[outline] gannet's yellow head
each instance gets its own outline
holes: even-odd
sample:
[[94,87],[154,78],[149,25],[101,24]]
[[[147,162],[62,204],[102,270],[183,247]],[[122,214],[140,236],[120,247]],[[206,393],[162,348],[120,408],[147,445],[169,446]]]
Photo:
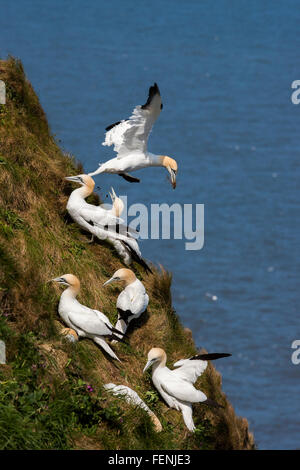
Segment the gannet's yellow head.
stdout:
[[114,214],[116,217],[120,217],[124,209],[124,204],[122,200],[123,199],[118,198],[114,190],[114,188],[111,188],[112,193],[109,193],[112,201],[113,207],[112,209]]
[[120,268],[122,269],[117,270],[111,278],[103,284],[103,286],[107,285],[112,282],[117,281],[124,281],[126,285],[128,285],[132,283],[136,280],[136,277],[133,271],[129,269],[125,268]]
[[146,365],[143,371],[144,372],[150,367],[155,364],[160,364],[158,363],[165,365],[166,361],[166,354],[164,350],[160,348],[153,348],[149,351],[148,356],[148,360]]
[[65,285],[71,288],[75,291],[79,291],[80,289],[80,282],[78,278],[75,275],[71,274],[66,274],[53,279],[51,280],[60,284]]
[[176,187],[176,177],[178,170],[178,166],[176,161],[170,157],[166,156],[162,156],[162,166],[164,166],[167,170],[169,172],[171,179],[171,183],[174,190]]
[[84,186],[89,189],[90,193],[94,190],[95,184],[95,183],[92,177],[88,175],[84,174],[81,174],[81,175],[66,177],[65,176],[65,180],[78,183],[79,184],[82,186]]

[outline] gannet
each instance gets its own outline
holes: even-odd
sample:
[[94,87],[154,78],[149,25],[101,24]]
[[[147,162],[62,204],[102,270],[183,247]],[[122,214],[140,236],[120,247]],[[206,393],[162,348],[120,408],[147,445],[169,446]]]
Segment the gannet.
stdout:
[[58,309],[59,315],[67,326],[76,332],[78,336],[82,338],[84,337],[93,339],[95,343],[102,347],[111,357],[119,361],[120,361],[116,355],[104,339],[106,337],[116,338],[115,334],[117,333],[122,336],[122,332],[120,332],[113,327],[107,317],[101,312],[82,305],[76,298],[80,290],[80,282],[78,278],[71,274],[67,274],[50,280],[69,287],[61,294]]
[[149,93],[147,101],[144,105],[135,107],[132,114],[129,119],[116,122],[106,128],[105,140],[101,145],[108,146],[114,145],[114,151],[117,152],[117,157],[99,165],[97,170],[88,174],[91,176],[103,173],[108,173],[117,174],[121,176],[129,182],[139,182],[139,179],[131,176],[128,172],[154,166],[166,168],[170,176],[172,186],[175,190],[176,184],[176,177],[178,169],[177,162],[173,159],[164,155],[156,155],[147,151],[147,141],[153,125],[160,113],[163,106],[158,86],[155,82],[154,86],[149,87]]
[[117,300],[118,320],[115,328],[125,334],[128,326],[131,321],[140,317],[140,316],[147,308],[149,301],[149,297],[142,282],[137,278],[132,270],[123,268],[116,271],[112,277],[102,285],[107,285],[115,281],[120,281],[124,282],[125,286],[124,290],[119,295]]
[[108,383],[104,385],[104,388],[112,393],[116,396],[120,396],[124,397],[127,403],[135,405],[145,410],[149,415],[154,425],[156,432],[162,432],[162,426],[159,420],[155,414],[150,409],[139,396],[136,392],[127,386],[123,385],[117,385],[113,383]]
[[131,229],[122,224],[120,217],[124,207],[123,201],[117,197],[113,189],[111,195],[113,206],[111,210],[105,209],[102,207],[89,204],[84,200],[94,191],[95,181],[88,175],[83,174],[75,176],[65,177],[66,180],[80,184],[81,187],[73,191],[68,199],[67,210],[70,215],[75,222],[94,236],[101,240],[107,240],[113,245],[118,253],[126,264],[130,264],[132,259],[142,265],[146,270],[151,272],[151,270],[143,259],[137,242],[132,233]]
[[173,365],[179,369],[171,370],[166,366],[167,357],[164,350],[160,348],[152,348],[148,354],[148,360],[143,372],[152,366],[152,380],[154,385],[169,407],[174,408],[182,412],[184,422],[188,429],[193,432],[195,428],[192,416],[192,403],[200,402],[217,407],[223,407],[212,400],[211,400],[202,392],[193,386],[197,379],[205,370],[207,366],[207,360],[212,360],[230,356],[232,354],[223,353],[201,354],[192,357],[188,359],[181,359]]

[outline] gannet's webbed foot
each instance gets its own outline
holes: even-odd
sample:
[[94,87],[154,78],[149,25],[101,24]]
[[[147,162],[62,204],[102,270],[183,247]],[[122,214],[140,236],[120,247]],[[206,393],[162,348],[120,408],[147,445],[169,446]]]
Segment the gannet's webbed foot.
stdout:
[[135,182],[138,183],[140,182],[140,179],[134,177],[127,173],[119,173],[119,176],[121,176],[127,181],[133,183]]

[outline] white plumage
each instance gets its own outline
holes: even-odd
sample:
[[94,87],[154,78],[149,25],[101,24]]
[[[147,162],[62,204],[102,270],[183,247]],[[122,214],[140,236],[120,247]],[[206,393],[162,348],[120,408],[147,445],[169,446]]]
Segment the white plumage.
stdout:
[[128,387],[123,385],[116,385],[112,383],[104,384],[104,388],[112,393],[116,396],[120,396],[125,398],[126,402],[130,404],[135,405],[145,410],[149,415],[152,420],[156,430],[158,432],[162,431],[162,427],[160,422],[156,416],[144,402],[135,391]]
[[123,281],[125,284],[125,288],[119,295],[117,300],[118,320],[115,328],[124,333],[125,333],[129,324],[132,320],[140,317],[142,313],[146,311],[149,301],[149,297],[142,282],[136,278],[135,274],[129,269],[122,268],[115,272],[111,279],[110,279],[103,284],[106,285],[115,281]]
[[147,151],[147,141],[153,125],[160,113],[162,108],[162,103],[159,89],[156,83],[149,88],[149,94],[148,99],[145,105],[135,107],[132,114],[129,119],[120,121],[106,128],[107,131],[105,137],[104,146],[113,146],[118,156],[106,162],[101,164],[95,172],[90,173],[91,176],[103,173],[107,173],[118,174],[131,182],[139,182],[139,179],[135,178],[128,174],[129,172],[152,166],[165,167],[170,175],[173,188],[176,187],[177,164],[175,160],[164,155],[156,155]]
[[174,408],[182,412],[184,421],[188,429],[193,432],[195,428],[192,415],[192,403],[202,402],[213,406],[222,407],[211,400],[201,391],[196,389],[193,385],[197,379],[205,370],[207,366],[207,360],[212,360],[232,355],[225,353],[201,354],[190,358],[177,361],[174,365],[178,369],[170,370],[166,365],[166,354],[164,350],[160,348],[152,348],[148,354],[148,361],[144,369],[144,373],[152,365],[152,380],[154,385],[170,408]]
[[95,206],[84,201],[93,191],[95,184],[94,180],[88,175],[84,174],[65,178],[66,180],[80,184],[81,187],[73,191],[68,199],[67,210],[74,221],[85,230],[89,232],[94,236],[101,240],[106,240],[111,243],[126,264],[130,264],[133,259],[144,267],[147,271],[151,271],[142,257],[137,241],[133,236],[133,231],[123,224],[123,220],[120,217],[124,207],[122,200],[117,198],[113,188],[111,196],[113,204],[112,210],[106,209],[100,206]]
[[68,287],[61,295],[58,308],[59,315],[67,326],[76,332],[79,337],[84,338],[84,337],[92,339],[97,344],[103,348],[111,357],[119,361],[118,357],[106,342],[104,338],[107,337],[115,338],[116,329],[112,325],[107,317],[101,312],[82,305],[76,298],[80,290],[80,282],[78,278],[71,274],[66,274],[51,280]]

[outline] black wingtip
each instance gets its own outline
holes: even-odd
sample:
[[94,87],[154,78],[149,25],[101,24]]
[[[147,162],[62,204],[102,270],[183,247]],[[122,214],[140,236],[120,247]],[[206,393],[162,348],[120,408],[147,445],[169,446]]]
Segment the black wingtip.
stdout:
[[202,354],[196,355],[190,358],[190,360],[204,360],[202,361],[215,360],[221,358],[228,357],[232,356],[232,354],[226,353],[205,353],[207,354]]
[[[150,105],[152,101],[152,100],[157,93],[160,97],[160,92],[157,83],[155,82],[153,86],[150,86],[148,96],[147,102],[143,105],[142,104],[141,109],[147,109]],[[162,110],[162,106],[161,104],[161,108]]]
[[123,119],[125,120],[118,121],[112,124],[105,128],[106,131],[108,131],[112,129],[114,127],[126,121],[128,121],[128,119]]
[[120,177],[121,176],[122,177],[127,181],[131,183],[139,183],[140,181],[141,180],[137,178],[132,176],[127,173],[118,173]]
[[113,333],[117,333],[118,334],[126,337],[127,335],[121,331],[113,327],[112,327],[106,323],[105,324],[109,330]]
[[106,131],[109,131],[110,130],[114,127],[120,124],[121,122],[122,121],[117,121],[119,122],[116,122],[112,124],[105,128]]
[[143,259],[144,258],[139,257],[135,251],[130,247],[130,245],[123,240],[121,242],[123,243],[130,253],[134,261],[135,261],[143,267],[147,271],[145,272],[150,272],[152,275],[153,273],[151,269]]

